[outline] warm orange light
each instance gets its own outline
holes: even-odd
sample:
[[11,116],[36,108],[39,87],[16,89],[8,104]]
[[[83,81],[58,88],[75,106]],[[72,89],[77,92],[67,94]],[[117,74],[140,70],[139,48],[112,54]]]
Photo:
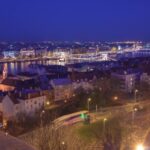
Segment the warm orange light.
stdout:
[[114,96],[114,100],[118,100],[118,97],[116,96]]
[[90,98],[88,98],[88,102],[89,102],[93,99]]
[[144,150],[145,149],[143,145],[142,144],[138,144],[136,147],[136,150]]
[[48,101],[47,100],[46,105],[50,105],[50,102]]

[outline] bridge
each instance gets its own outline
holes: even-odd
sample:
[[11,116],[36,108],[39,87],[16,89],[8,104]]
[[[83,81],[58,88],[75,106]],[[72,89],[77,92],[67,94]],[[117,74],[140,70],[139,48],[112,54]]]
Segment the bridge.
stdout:
[[[138,55],[145,56],[150,56],[150,49],[132,49],[126,48],[128,49],[125,49],[117,51],[104,51],[88,53],[78,54],[73,54],[69,53],[65,55],[59,56],[47,56],[31,58],[8,58],[0,59],[0,63],[7,63],[24,62],[41,61],[55,60],[65,61],[74,61],[78,60],[83,61],[103,61],[116,60],[115,55],[119,54],[132,53],[138,56]],[[114,57],[111,57],[112,56]]]

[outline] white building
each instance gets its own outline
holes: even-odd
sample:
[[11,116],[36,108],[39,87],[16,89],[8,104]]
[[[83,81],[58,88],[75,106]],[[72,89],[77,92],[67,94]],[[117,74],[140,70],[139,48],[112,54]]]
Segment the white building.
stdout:
[[35,56],[35,50],[33,49],[28,49],[24,48],[20,50],[20,56],[24,57],[25,56]]
[[8,120],[12,120],[16,118],[19,113],[23,113],[28,115],[30,116],[34,116],[34,113],[39,110],[43,108],[46,101],[46,96],[39,92],[35,92],[37,93],[20,93],[19,96],[14,95],[10,94],[3,97],[0,102],[0,112],[2,112],[3,116],[4,119]]

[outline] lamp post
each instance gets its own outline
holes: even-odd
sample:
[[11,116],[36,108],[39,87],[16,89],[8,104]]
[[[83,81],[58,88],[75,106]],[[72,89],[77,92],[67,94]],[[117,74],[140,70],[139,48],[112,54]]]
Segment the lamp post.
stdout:
[[103,128],[105,134],[105,127],[107,119],[108,118],[104,118],[103,121]]
[[118,96],[114,96],[113,99],[114,101],[118,100]]
[[136,108],[134,108],[132,112],[132,124],[134,124],[135,113],[139,110]]
[[50,104],[50,101],[47,101],[46,104],[47,108]]
[[137,95],[138,91],[139,90],[135,89],[134,93],[134,97],[135,103],[137,100]]
[[92,99],[90,98],[88,98],[87,103],[88,107],[88,111],[90,111],[90,103]]
[[45,110],[42,110],[40,114],[41,124],[41,128],[43,126],[43,122],[42,118],[44,113],[45,113]]
[[62,149],[65,150],[67,145],[66,144],[63,140],[61,143],[62,145]]
[[96,105],[95,109],[96,107],[96,114],[98,111],[98,106]]

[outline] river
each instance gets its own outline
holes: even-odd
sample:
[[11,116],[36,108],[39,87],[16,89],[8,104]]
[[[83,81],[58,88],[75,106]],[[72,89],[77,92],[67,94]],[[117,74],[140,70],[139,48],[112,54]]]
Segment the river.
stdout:
[[0,63],[0,72],[2,72],[4,65],[6,65],[8,69],[8,73],[11,74],[15,75],[20,72],[23,72],[28,71],[28,66],[31,64],[39,64],[48,65],[57,64],[62,65],[66,64],[64,62],[60,62],[55,60],[46,60],[42,61],[33,61],[19,62],[4,63]]

